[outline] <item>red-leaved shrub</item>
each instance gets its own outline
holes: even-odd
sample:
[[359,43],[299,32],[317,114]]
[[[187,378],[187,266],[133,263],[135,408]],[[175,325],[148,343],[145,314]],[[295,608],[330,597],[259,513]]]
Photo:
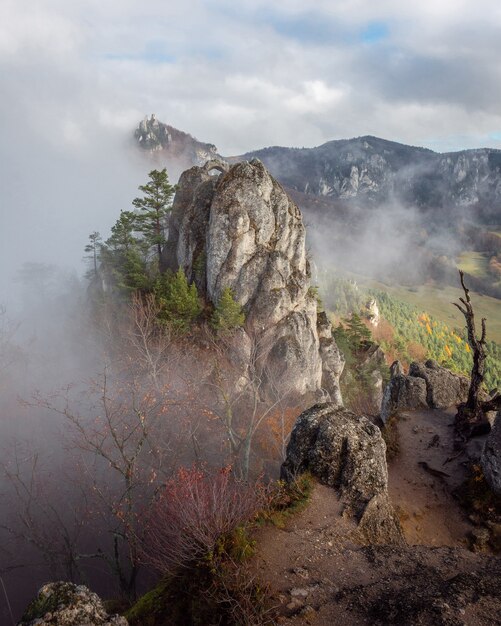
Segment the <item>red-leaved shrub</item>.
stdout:
[[250,520],[265,503],[265,491],[259,483],[250,484],[237,481],[233,476],[229,466],[217,471],[210,471],[198,468],[179,469],[176,476],[167,482],[145,516],[143,550],[143,560],[163,574],[171,573],[179,567],[188,567],[213,551],[219,540],[240,525]]

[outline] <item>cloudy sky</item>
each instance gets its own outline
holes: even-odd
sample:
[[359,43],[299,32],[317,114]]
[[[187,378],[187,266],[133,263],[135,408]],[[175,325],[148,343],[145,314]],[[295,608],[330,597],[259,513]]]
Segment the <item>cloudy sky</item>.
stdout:
[[422,0],[418,3],[389,0],[140,0],[0,0],[0,185],[2,192],[0,211],[0,273],[16,250],[16,260],[55,259],[67,255],[77,262],[89,231],[107,229],[121,208],[127,208],[146,171],[127,146],[131,130],[144,115],[155,112],[158,118],[215,145],[226,156],[269,145],[314,146],[328,140],[369,134],[442,151],[481,146],[501,147],[501,3],[497,0]]
[[370,134],[444,150],[483,145],[501,146],[501,4],[496,0],[423,0],[417,3],[388,0],[162,0],[1,0],[0,60],[3,101],[35,132],[48,141],[76,148],[101,126],[113,126],[126,133],[145,113],[155,112],[159,118],[215,144],[225,155],[273,144],[311,146],[330,139]]

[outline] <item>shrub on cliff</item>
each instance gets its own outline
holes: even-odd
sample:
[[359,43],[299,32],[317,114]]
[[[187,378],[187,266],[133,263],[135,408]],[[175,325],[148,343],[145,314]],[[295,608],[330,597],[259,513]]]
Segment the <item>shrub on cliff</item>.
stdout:
[[160,320],[171,325],[174,330],[182,334],[187,333],[191,325],[200,314],[202,310],[198,294],[197,289],[194,283],[190,285],[183,270],[181,268],[174,274],[165,274],[157,281],[155,289],[156,295],[161,306]]
[[242,310],[241,306],[234,298],[231,288],[226,287],[223,291],[212,316],[211,321],[213,328],[217,331],[222,332],[226,332],[242,326],[245,321],[245,315]]

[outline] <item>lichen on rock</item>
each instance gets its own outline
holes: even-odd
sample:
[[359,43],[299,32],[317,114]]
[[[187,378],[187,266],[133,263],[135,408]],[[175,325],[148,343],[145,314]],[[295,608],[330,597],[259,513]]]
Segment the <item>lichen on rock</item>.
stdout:
[[119,615],[109,616],[101,600],[98,595],[92,592],[86,586],[61,581],[47,584],[41,588],[36,599],[32,601],[26,610],[18,626],[128,626],[128,621]]

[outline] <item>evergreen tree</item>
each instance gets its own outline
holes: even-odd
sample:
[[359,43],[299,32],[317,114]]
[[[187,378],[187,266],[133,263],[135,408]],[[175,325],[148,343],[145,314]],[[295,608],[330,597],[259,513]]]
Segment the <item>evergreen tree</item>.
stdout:
[[243,313],[241,305],[234,299],[231,288],[226,287],[223,291],[213,313],[211,321],[212,325],[217,331],[226,332],[242,326],[245,321],[245,314]]
[[361,318],[357,313],[353,313],[350,319],[346,320],[346,334],[352,343],[355,350],[359,349],[363,344],[371,340],[371,332],[363,322]]
[[107,246],[114,251],[127,252],[132,248],[140,246],[140,240],[135,236],[137,216],[133,211],[121,211],[119,218],[111,230],[111,236],[106,242]]
[[121,211],[119,218],[111,230],[111,235],[100,251],[106,268],[109,269],[116,282],[117,287],[122,290],[128,292],[147,289],[149,285],[149,281],[144,254],[144,246],[141,240],[135,235],[136,223],[136,215],[130,211]]
[[142,197],[138,197],[133,200],[133,205],[138,211],[136,218],[136,228],[143,236],[144,240],[149,248],[155,248],[157,257],[159,270],[160,270],[162,248],[165,243],[166,218],[172,207],[171,200],[175,190],[175,186],[170,185],[165,167],[163,170],[152,170],[149,174],[150,181],[145,185],[140,186],[139,189],[145,195]]
[[189,285],[184,271],[180,268],[174,275],[164,275],[157,280],[155,291],[162,308],[161,320],[169,324],[176,330],[182,334],[186,333],[194,321],[200,314],[202,309],[195,284]]
[[91,266],[90,270],[86,274],[88,278],[92,278],[98,276],[98,266],[100,254],[102,243],[102,238],[99,232],[95,231],[89,235],[89,243],[85,246],[84,251],[89,254],[85,258],[90,262]]

